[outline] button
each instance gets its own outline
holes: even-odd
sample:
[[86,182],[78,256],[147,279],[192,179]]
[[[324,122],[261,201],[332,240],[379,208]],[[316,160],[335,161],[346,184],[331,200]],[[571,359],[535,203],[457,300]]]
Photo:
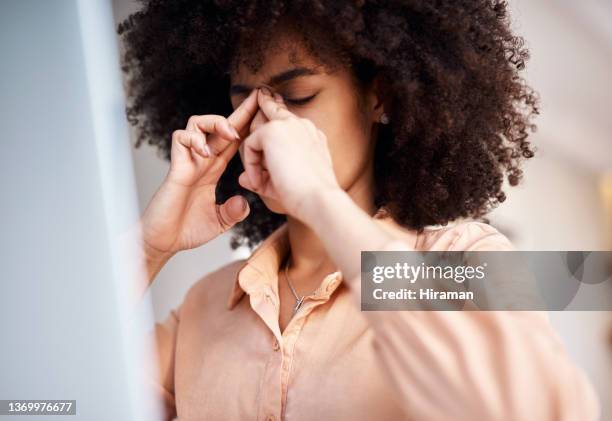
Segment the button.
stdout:
[[272,415],[268,415],[268,418],[267,416],[266,421],[274,421],[276,420],[274,416]]
[[277,339],[275,339],[273,343],[273,349],[274,351],[278,351],[280,349],[280,345]]

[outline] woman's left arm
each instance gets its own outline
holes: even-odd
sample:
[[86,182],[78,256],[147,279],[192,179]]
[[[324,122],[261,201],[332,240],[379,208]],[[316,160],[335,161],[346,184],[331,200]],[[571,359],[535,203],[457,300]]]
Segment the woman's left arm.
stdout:
[[[362,313],[375,332],[375,346],[382,368],[395,387],[407,413],[416,419],[423,419],[550,420],[596,420],[599,416],[599,405],[593,389],[582,372],[570,360],[543,312],[500,311],[370,311]],[[411,250],[410,246],[386,233],[342,191],[326,191],[310,199],[304,210],[304,218],[324,242],[330,255],[338,265],[358,306],[360,301],[360,251],[365,250]],[[488,250],[496,245],[484,231],[478,240],[470,242],[470,250]]]

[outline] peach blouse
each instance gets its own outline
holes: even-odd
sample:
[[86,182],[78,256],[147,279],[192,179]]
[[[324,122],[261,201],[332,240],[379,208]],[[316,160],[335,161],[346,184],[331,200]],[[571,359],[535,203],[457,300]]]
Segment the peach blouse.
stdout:
[[[177,416],[181,421],[202,420],[285,420],[289,421],[334,420],[595,420],[599,413],[598,401],[583,372],[570,361],[544,313],[513,311],[416,312],[412,311],[360,312],[360,279],[343,280],[339,271],[326,276],[313,297],[307,299],[281,335],[279,326],[278,269],[288,249],[287,226],[283,225],[267,238],[247,260],[236,261],[205,276],[190,289],[181,305],[155,327],[160,369],[153,384],[165,403],[168,420]],[[422,233],[404,229],[388,218],[376,218],[377,222],[394,235],[395,240],[383,250],[512,250],[511,242],[491,226],[477,222],[464,222],[454,226],[426,230]]]

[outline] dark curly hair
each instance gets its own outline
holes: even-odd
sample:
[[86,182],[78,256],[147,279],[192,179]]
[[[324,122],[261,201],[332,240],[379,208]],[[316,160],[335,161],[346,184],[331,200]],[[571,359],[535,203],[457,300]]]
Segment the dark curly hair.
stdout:
[[[352,71],[357,88],[366,86],[376,77],[391,123],[379,129],[374,159],[375,205],[388,213],[400,224],[419,231],[428,225],[445,224],[460,217],[481,218],[506,198],[501,186],[506,176],[510,185],[517,185],[522,178],[521,162],[535,153],[527,139],[529,132],[536,130],[531,120],[538,112],[538,97],[520,75],[529,56],[523,39],[511,33],[507,2],[495,0],[413,0],[393,1],[361,0],[236,1],[232,0],[147,0],[141,10],[130,16],[116,28],[125,43],[121,69],[127,74],[128,121],[138,128],[137,148],[144,140],[157,147],[169,159],[172,130],[184,127],[189,116],[199,114],[229,114],[233,111],[229,96],[230,73],[241,63],[256,71],[262,64],[262,53],[272,45],[280,28],[290,28],[301,37],[308,51],[327,67],[344,66]],[[248,197],[251,209],[250,217],[235,227],[232,248],[246,242],[252,248],[287,219],[269,211],[258,196],[241,188],[236,181],[243,169],[239,156],[234,156],[220,182],[216,193],[220,203],[238,192]]]

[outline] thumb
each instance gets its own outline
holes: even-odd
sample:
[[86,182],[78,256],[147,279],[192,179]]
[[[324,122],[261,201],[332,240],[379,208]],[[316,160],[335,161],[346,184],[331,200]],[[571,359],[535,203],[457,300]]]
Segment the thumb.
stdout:
[[226,231],[247,217],[250,211],[248,203],[244,196],[236,195],[230,198],[222,204],[216,206],[219,223],[223,230]]

